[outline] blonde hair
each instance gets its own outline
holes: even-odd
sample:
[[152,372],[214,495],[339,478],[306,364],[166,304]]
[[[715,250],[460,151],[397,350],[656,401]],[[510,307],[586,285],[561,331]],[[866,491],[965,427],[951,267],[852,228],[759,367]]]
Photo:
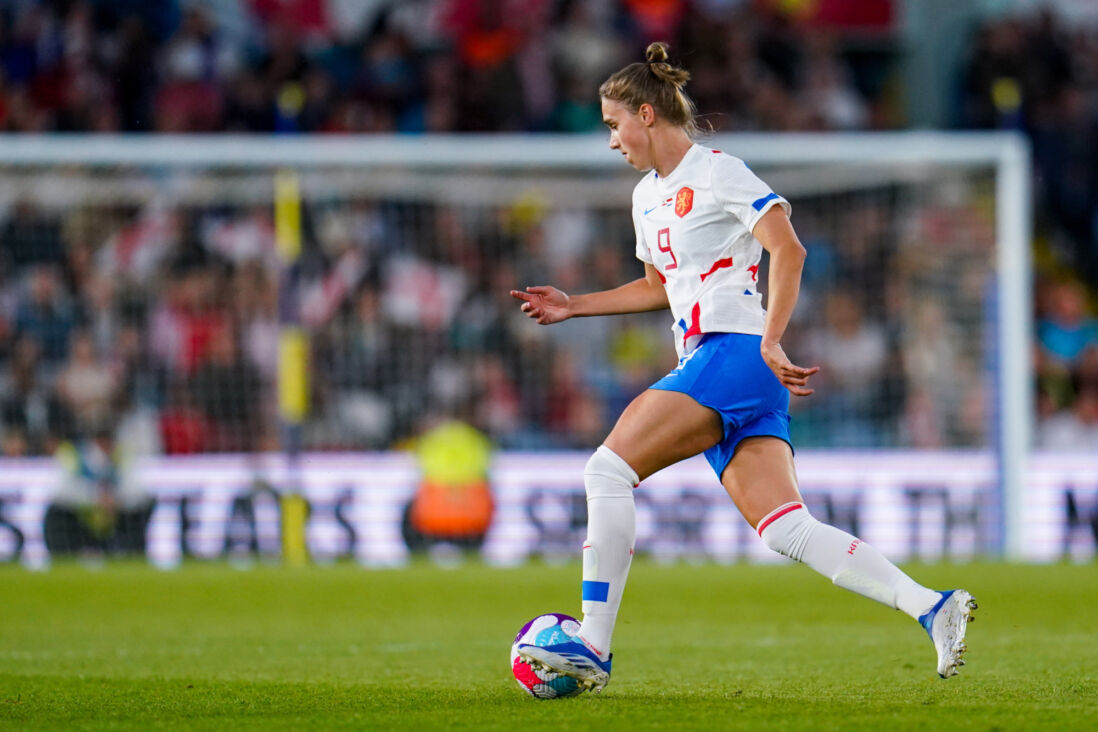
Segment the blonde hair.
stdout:
[[643,103],[650,104],[659,116],[672,124],[682,128],[693,138],[699,131],[695,118],[696,112],[694,102],[682,91],[690,76],[689,72],[668,62],[668,44],[661,42],[652,42],[646,49],[646,62],[632,63],[611,75],[599,88],[600,97],[618,102],[635,114]]

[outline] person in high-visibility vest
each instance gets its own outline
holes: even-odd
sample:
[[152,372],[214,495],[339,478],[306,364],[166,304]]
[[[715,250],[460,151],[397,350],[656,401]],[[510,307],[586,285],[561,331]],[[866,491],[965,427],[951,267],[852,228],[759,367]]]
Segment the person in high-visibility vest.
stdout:
[[102,424],[93,428],[87,437],[62,443],[55,453],[59,469],[54,497],[47,511],[44,529],[46,544],[51,555],[100,556],[110,554],[143,554],[145,550],[147,525],[153,508],[153,498],[136,480],[131,460],[124,446],[117,441],[112,426]]
[[479,547],[492,521],[494,506],[489,480],[489,469],[493,448],[491,441],[474,427],[460,421],[447,421],[429,430],[417,442],[415,452],[421,472],[421,479],[414,497],[405,514],[404,534],[410,549],[419,550],[441,543],[450,543],[469,549]]

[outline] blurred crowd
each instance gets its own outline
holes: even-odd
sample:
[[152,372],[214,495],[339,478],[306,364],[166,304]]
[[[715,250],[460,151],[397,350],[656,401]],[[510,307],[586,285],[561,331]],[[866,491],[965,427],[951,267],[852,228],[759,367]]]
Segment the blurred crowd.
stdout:
[[[443,420],[457,418],[477,427],[504,449],[584,448],[600,442],[630,399],[675,365],[667,313],[576,320],[547,329],[521,315],[509,289],[548,282],[572,293],[611,288],[643,273],[633,253],[633,224],[625,205],[548,207],[518,195],[493,203],[446,203],[356,194],[352,184],[341,197],[304,202],[304,251],[291,276],[277,258],[271,208],[239,204],[108,206],[96,201],[48,210],[24,199],[3,231],[11,261],[0,310],[0,403],[3,409],[3,447],[8,455],[46,453],[62,439],[120,419],[127,444],[167,454],[275,449],[280,443],[276,391],[280,305],[290,300],[310,336],[310,411],[302,439],[307,450],[392,448]],[[805,194],[795,199],[798,230],[812,257],[787,345],[801,360],[822,365],[817,396],[795,402],[794,439],[805,447],[978,446],[988,444],[990,404],[985,333],[995,231],[986,178],[944,173],[920,182],[890,182],[867,191]],[[97,173],[95,185],[113,185],[109,177],[143,175],[121,170]],[[533,177],[515,191],[537,189]],[[614,181],[628,194],[629,178]]]
[[14,0],[0,7],[0,128],[13,131],[184,132],[320,132],[587,131],[602,126],[595,88],[611,71],[639,57],[648,41],[665,40],[685,51],[695,79],[690,90],[716,129],[857,129],[898,123],[887,93],[888,44],[862,44],[858,49],[840,48],[828,22],[875,23],[886,28],[892,12],[889,0],[861,2],[867,17],[800,19],[790,3],[729,0],[188,0]]
[[977,29],[959,84],[958,125],[967,128],[1015,129],[1026,132],[1033,146],[1038,237],[1035,250],[1039,276],[1036,283],[1038,438],[1041,446],[1098,450],[1098,321],[1093,317],[1098,295],[1098,28],[1068,27],[1047,9],[1037,13],[993,18]]
[[[23,132],[339,132],[589,131],[602,128],[595,88],[608,72],[637,57],[650,39],[669,40],[693,75],[689,88],[707,125],[718,131],[875,129],[903,127],[897,39],[889,35],[888,3],[858,3],[873,10],[855,44],[833,23],[797,11],[798,3],[733,0],[162,0],[15,0],[0,4],[0,130]],[[665,314],[582,320],[552,329],[535,328],[518,313],[506,292],[517,285],[551,283],[573,292],[615,286],[636,273],[628,211],[584,209],[530,213],[519,205],[481,208],[352,198],[306,207],[306,251],[294,281],[312,344],[311,412],[303,440],[309,449],[383,449],[421,432],[437,417],[460,416],[508,448],[589,447],[599,442],[629,399],[674,364]],[[22,196],[0,214],[0,436],[5,455],[48,454],[65,438],[116,423],[143,451],[173,453],[275,449],[281,444],[276,407],[280,295],[288,286],[276,257],[271,207],[118,204],[57,207]],[[889,187],[861,198],[793,197],[796,225],[810,252],[803,301],[789,337],[804,360],[823,365],[817,397],[797,402],[794,423],[797,445],[958,447],[988,444],[992,396],[984,340],[993,223],[979,182],[958,179],[931,192]],[[1048,13],[991,19],[975,30],[957,80],[956,127],[1024,129],[1033,140],[1038,201],[1037,366],[1041,445],[1068,448],[1098,445],[1098,322],[1092,317],[1098,274],[1098,35],[1061,25]]]

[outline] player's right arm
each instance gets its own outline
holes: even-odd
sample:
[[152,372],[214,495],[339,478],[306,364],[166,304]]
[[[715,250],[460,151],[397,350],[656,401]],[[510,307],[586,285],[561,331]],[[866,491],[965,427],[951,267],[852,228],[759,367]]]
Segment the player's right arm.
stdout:
[[551,324],[573,317],[633,313],[664,309],[670,306],[665,290],[653,265],[645,263],[646,276],[611,290],[571,296],[552,286],[530,286],[525,291],[513,290],[509,293],[522,302],[521,310],[540,324]]

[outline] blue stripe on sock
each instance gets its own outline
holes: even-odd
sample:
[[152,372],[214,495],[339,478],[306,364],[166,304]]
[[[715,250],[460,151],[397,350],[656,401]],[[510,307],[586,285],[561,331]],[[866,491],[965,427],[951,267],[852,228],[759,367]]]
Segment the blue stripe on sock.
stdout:
[[609,582],[582,581],[582,600],[587,601],[606,602],[608,597]]
[[757,211],[761,211],[765,204],[774,199],[779,198],[778,194],[772,192],[768,195],[764,197],[758,199],[752,203],[752,207]]

